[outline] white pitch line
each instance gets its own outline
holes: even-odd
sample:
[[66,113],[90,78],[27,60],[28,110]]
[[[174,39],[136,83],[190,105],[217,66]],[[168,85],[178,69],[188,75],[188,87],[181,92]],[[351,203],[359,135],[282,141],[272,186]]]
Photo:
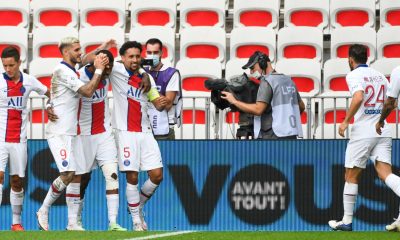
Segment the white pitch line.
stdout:
[[143,237],[139,237],[127,239],[124,240],[142,240],[153,239],[165,237],[180,235],[185,234],[192,233],[196,231],[177,231],[179,232],[175,232],[159,234],[151,235]]

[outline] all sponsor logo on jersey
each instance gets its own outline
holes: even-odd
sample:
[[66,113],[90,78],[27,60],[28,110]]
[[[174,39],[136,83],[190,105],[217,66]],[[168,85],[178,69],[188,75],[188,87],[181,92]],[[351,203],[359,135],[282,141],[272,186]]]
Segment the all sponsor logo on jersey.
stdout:
[[23,97],[21,96],[19,97],[9,97],[8,100],[8,107],[18,108],[22,108],[23,106]]
[[105,88],[100,88],[102,89],[97,89],[94,93],[92,97],[92,100],[100,100],[98,99],[103,100],[105,98],[107,93]]
[[127,96],[134,99],[139,99],[141,95],[141,90],[137,88],[131,87],[128,89]]

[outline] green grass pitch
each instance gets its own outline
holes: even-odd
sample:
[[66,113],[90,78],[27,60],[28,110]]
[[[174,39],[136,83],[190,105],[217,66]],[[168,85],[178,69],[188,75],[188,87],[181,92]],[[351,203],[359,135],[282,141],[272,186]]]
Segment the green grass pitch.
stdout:
[[[223,240],[227,239],[246,240],[260,239],[267,240],[354,240],[396,240],[400,239],[400,233],[392,232],[332,232],[326,231],[328,232],[196,232],[166,237],[156,238],[154,239],[202,239]],[[154,236],[155,238],[158,234],[171,233],[169,232],[104,232],[98,231],[76,232],[59,231],[45,232],[36,231],[18,232],[4,231],[0,233],[0,240],[54,240],[115,240],[132,239],[149,236]]]

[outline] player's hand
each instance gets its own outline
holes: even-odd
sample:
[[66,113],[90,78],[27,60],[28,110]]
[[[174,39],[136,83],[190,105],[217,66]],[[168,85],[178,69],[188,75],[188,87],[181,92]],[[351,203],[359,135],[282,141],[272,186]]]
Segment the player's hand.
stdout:
[[94,63],[95,68],[98,69],[104,70],[106,65],[109,63],[109,59],[108,59],[107,55],[106,55],[102,53],[101,53],[97,55],[96,55]]
[[108,50],[117,46],[116,41],[115,39],[110,39],[102,43],[99,47],[99,49],[103,49]]
[[383,128],[385,123],[383,122],[378,122],[380,121],[377,122],[375,128],[376,126],[376,130],[377,134],[381,135],[382,133],[382,128]]
[[163,108],[167,105],[168,101],[166,97],[165,96],[161,96],[158,98],[157,99],[159,106]]
[[46,109],[48,115],[48,119],[52,122],[55,122],[58,118],[58,117],[54,112],[54,111],[53,107],[50,107]]
[[340,124],[339,129],[339,135],[343,137],[345,137],[344,132],[345,134],[345,131],[348,127],[349,123],[345,121],[344,121]]
[[230,103],[233,104],[237,101],[235,97],[234,97],[232,93],[225,91],[220,92],[222,93],[221,98],[226,100]]
[[148,74],[146,73],[142,73],[142,80],[139,87],[144,93],[148,92],[151,88],[150,78]]

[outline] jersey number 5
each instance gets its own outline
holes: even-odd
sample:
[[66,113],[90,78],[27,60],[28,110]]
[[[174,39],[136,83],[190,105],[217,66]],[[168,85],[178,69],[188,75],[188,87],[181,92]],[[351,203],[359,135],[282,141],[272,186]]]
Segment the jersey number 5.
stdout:
[[380,86],[379,89],[377,96],[375,98],[375,89],[372,85],[368,85],[365,90],[366,95],[367,93],[368,98],[366,102],[364,104],[365,107],[375,107],[376,103],[384,103],[385,95],[385,86],[383,85]]

